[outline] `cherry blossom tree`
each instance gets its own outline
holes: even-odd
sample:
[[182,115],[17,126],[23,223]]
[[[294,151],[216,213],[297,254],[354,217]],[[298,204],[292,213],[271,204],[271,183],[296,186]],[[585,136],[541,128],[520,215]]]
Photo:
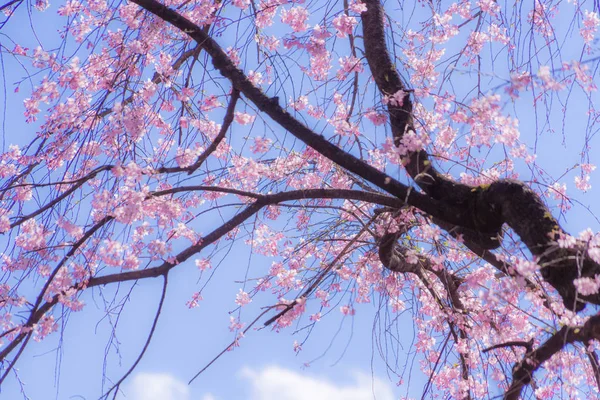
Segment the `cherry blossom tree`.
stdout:
[[[13,0],[1,6],[6,27],[27,13],[58,12],[60,46],[32,45],[16,36],[4,36],[0,45],[3,58],[21,65],[27,77],[4,85],[26,95],[23,115],[31,130],[27,144],[9,132],[0,163],[1,186],[0,223],[4,245],[0,291],[0,382],[15,378],[10,372],[23,362],[24,350],[59,333],[71,313],[86,313],[85,294],[113,287],[117,296],[129,296],[131,287],[157,278],[163,281],[161,300],[142,352],[128,371],[99,395],[112,399],[151,345],[172,271],[179,270],[199,280],[198,291],[189,295],[188,308],[204,307],[202,290],[214,268],[227,268],[230,279],[242,282],[231,297],[240,311],[256,300],[271,305],[231,319],[232,348],[244,342],[241,337],[264,325],[283,335],[294,327],[311,327],[338,312],[350,318],[358,312],[386,314],[379,321],[388,333],[400,314],[410,313],[416,333],[409,352],[417,352],[420,370],[429,378],[422,395],[434,398],[597,398],[600,394],[600,313],[600,237],[589,228],[581,233],[565,231],[568,214],[583,207],[594,166],[589,154],[600,117],[598,93],[598,2],[543,0],[501,3],[493,0],[427,1],[181,0],[68,0],[53,8],[44,0]],[[239,244],[270,261],[242,271],[218,264]],[[397,336],[383,334],[399,361],[406,357]],[[404,380],[402,361],[388,362],[389,375]],[[376,309],[360,303],[384,304]]]

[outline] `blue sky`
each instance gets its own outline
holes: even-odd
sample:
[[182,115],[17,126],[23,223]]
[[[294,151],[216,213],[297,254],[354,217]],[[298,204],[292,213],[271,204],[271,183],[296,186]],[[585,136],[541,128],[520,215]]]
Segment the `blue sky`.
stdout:
[[[318,323],[299,355],[293,352],[293,340],[303,341],[305,334],[303,330],[292,336],[295,328],[276,333],[269,328],[249,332],[239,348],[226,354],[189,386],[188,380],[234,338],[228,329],[229,311],[235,309],[234,298],[241,283],[231,281],[228,270],[232,268],[269,268],[270,260],[255,256],[249,261],[250,249],[239,243],[218,269],[203,295],[204,299],[198,308],[190,310],[184,305],[198,288],[197,276],[185,273],[194,263],[176,268],[169,278],[166,301],[153,342],[139,366],[123,387],[124,400],[218,400],[222,399],[281,400],[364,400],[374,398],[384,400],[420,393],[426,378],[418,371],[418,360],[407,356],[406,369],[412,370],[411,385],[396,385],[398,378],[388,376],[375,344],[383,335],[375,330],[373,318],[378,304],[357,305],[356,317],[346,318],[336,313]],[[19,364],[18,375],[30,399],[94,399],[101,391],[105,354],[109,353],[108,376],[116,380],[134,361],[144,342],[160,297],[162,282],[157,279],[137,284],[118,319],[118,346],[109,342],[112,321],[106,319],[105,301],[114,294],[112,288],[88,290],[82,299],[88,304],[83,312],[70,314],[66,328],[43,342],[28,347]],[[572,133],[583,129],[573,124],[566,140],[570,150],[564,151],[562,134],[546,135],[540,145],[537,161],[555,177],[578,162],[582,138]],[[35,130],[15,116],[22,115],[21,102],[26,93],[13,94],[11,83],[23,74],[13,61],[6,59],[4,63],[7,92],[4,139],[9,143],[26,143]],[[45,14],[33,13],[39,36],[50,49],[57,44],[52,17],[59,4],[52,4]],[[597,224],[583,207],[575,206],[564,226],[574,234],[589,226],[596,230]],[[19,12],[1,34],[21,38],[23,26],[28,24],[26,12]],[[403,352],[409,353],[413,329],[409,314],[401,316]],[[2,397],[18,400],[22,388],[16,379],[11,379],[2,389]],[[592,190],[585,196],[577,196],[586,206],[597,201],[596,178],[592,173]],[[521,119],[522,136],[532,138],[533,119]],[[262,304],[257,302],[248,310],[244,310],[243,321],[249,321]],[[575,193],[572,174],[565,179],[571,193]]]
[[[396,386],[397,378],[388,379],[385,368],[374,346],[374,305],[357,305],[357,316],[344,318],[339,311],[319,322],[299,355],[294,352],[292,343],[306,339],[304,331],[292,336],[293,328],[277,333],[268,328],[249,332],[239,348],[225,354],[189,386],[188,381],[207,363],[230,343],[234,337],[228,329],[230,311],[235,310],[235,295],[242,284],[230,280],[228,268],[246,268],[251,261],[252,268],[269,268],[271,260],[255,255],[250,262],[250,248],[241,243],[235,245],[227,259],[217,268],[211,282],[203,292],[204,299],[198,308],[189,310],[185,304],[199,287],[196,274],[187,274],[182,269],[195,269],[192,261],[170,273],[166,300],[152,344],[136,370],[122,387],[123,394],[118,399],[139,400],[217,400],[225,399],[282,400],[329,399],[367,400],[376,394],[378,399],[387,400],[408,393],[408,387]],[[23,392],[32,400],[61,399],[93,399],[112,385],[102,379],[106,366],[107,376],[115,380],[128,370],[141,350],[155,313],[162,287],[160,279],[138,283],[118,318],[106,318],[105,302],[115,294],[111,287],[85,291],[82,300],[87,304],[83,312],[71,313],[64,329],[41,342],[28,347],[22,357],[15,376],[2,387],[2,398],[19,399]],[[6,107],[3,138],[7,144],[27,144],[34,136],[37,124],[24,124],[22,103],[30,87],[26,79],[19,92],[13,94],[14,82],[26,76],[13,58],[4,57],[4,70],[7,95],[0,105]],[[32,12],[31,16],[37,37],[45,49],[55,48],[61,42],[56,32],[63,22],[56,19],[55,12],[61,4],[53,2],[44,13]],[[38,42],[22,26],[29,26],[29,17],[23,8],[16,13],[1,33],[33,48]],[[414,371],[412,381],[416,394],[424,383],[420,372]],[[242,321],[252,320],[259,305],[255,302],[252,309],[243,311]],[[406,340],[412,339],[413,327],[407,315]],[[117,341],[109,340],[115,322],[118,326]],[[12,43],[2,41],[12,50]]]

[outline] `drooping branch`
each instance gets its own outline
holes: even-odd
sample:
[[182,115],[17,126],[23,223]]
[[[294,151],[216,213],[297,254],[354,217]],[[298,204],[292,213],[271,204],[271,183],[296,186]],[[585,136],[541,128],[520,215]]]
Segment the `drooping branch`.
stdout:
[[337,268],[340,261],[344,259],[351,251],[356,242],[375,220],[377,216],[373,215],[370,220],[366,222],[361,230],[351,239],[348,242],[344,247],[328,265],[317,275],[303,292],[292,301],[284,307],[284,309],[279,312],[274,316],[268,319],[264,324],[264,326],[268,326],[282,317],[296,306],[300,299],[305,299],[313,293],[334,268]]
[[[92,171],[88,174],[83,177],[72,182],[66,182],[62,184],[74,183],[71,187],[63,192],[63,193],[35,211],[27,215],[21,217],[12,223],[11,223],[10,227],[11,229],[34,217],[41,214],[45,211],[52,208],[60,202],[69,196],[77,190],[77,189],[90,180],[96,177],[100,172],[110,170],[113,166],[102,166]],[[14,186],[10,188],[14,188]]]
[[166,173],[186,171],[190,175],[194,173],[218,147],[225,137],[225,135],[229,129],[234,118],[234,113],[237,102],[239,98],[239,92],[237,89],[233,88],[220,131],[215,138],[202,154],[201,153],[192,165],[185,167],[164,167],[157,169],[157,173]]
[[216,41],[204,32],[201,27],[193,23],[175,11],[155,0],[131,0],[135,3],[165,21],[171,24],[196,41],[210,56],[216,69],[226,78],[230,80],[233,86],[237,89],[261,111],[266,114],[286,130],[325,157],[383,190],[416,207],[431,215],[451,223],[472,228],[476,227],[475,222],[470,219],[471,213],[466,211],[462,208],[440,202],[414,190],[381,171],[341,149],[307,127],[280,106],[276,97],[270,98],[248,79],[244,72],[238,69]]
[[[175,266],[185,261],[209,245],[215,242],[224,235],[245,221],[261,209],[269,205],[276,204],[288,201],[319,198],[324,199],[347,199],[371,202],[378,204],[399,207],[403,206],[401,202],[395,198],[379,194],[352,190],[332,189],[308,189],[265,195],[255,194],[256,201],[251,204],[226,223],[201,239],[199,243],[191,246],[176,255],[173,262],[165,262],[157,267],[123,273],[91,278],[87,287],[109,284],[115,282],[122,282],[160,276],[167,272]],[[181,188],[170,189],[176,191]]]
[[[444,313],[448,316],[446,320],[455,343],[459,343],[457,339],[468,340],[468,335],[465,329],[439,297],[436,291],[428,273],[434,274],[443,286],[450,301],[451,309],[464,313],[468,312],[463,303],[458,292],[462,279],[452,274],[445,267],[434,266],[429,258],[419,255],[412,254],[409,260],[409,248],[398,243],[398,239],[407,232],[406,226],[401,226],[399,230],[393,233],[387,233],[377,239],[380,260],[385,268],[396,273],[413,274],[421,281]],[[462,376],[463,381],[468,382],[470,374],[470,369],[467,355],[459,353]],[[465,400],[472,398],[468,390],[464,396]]]
[[[255,201],[222,225],[205,236],[197,243],[185,249],[176,255],[172,260],[164,262],[156,267],[95,277],[91,277],[88,281],[78,283],[71,288],[78,292],[90,288],[120,282],[126,282],[149,278],[154,278],[165,275],[172,269],[182,263],[219,239],[254,215],[263,208],[269,205],[290,201],[314,199],[346,199],[363,201],[399,209],[403,204],[399,199],[377,193],[339,189],[322,189],[300,190],[264,195],[224,188],[219,188],[203,186],[188,186],[175,188],[153,193],[148,196],[162,196],[182,192],[188,192],[197,190],[208,191],[219,191],[254,198]],[[68,254],[54,270],[53,274],[49,277],[36,302],[23,328],[31,328],[48,312],[59,302],[63,294],[55,294],[51,299],[42,304],[42,300],[54,276],[65,261],[70,258],[95,231],[114,218],[107,216],[92,227],[72,248]],[[0,352],[0,360],[4,360],[20,343],[28,337],[30,330],[24,329]]]
[[[461,222],[456,223],[442,218],[440,226],[461,235],[469,247],[480,250],[479,254],[499,246],[502,233],[502,225],[506,223],[517,233],[523,242],[538,260],[543,278],[557,290],[567,308],[581,310],[584,306],[582,300],[600,305],[600,294],[582,296],[578,294],[573,282],[577,278],[586,277],[593,278],[600,273],[600,266],[587,256],[586,243],[580,243],[573,249],[560,249],[557,245],[557,240],[566,234],[539,197],[524,183],[512,180],[500,180],[489,185],[473,187],[458,183],[442,175],[434,168],[425,150],[408,153],[405,168],[420,187],[435,199],[454,209],[458,208],[469,215],[465,221],[472,221],[471,226]],[[386,46],[383,6],[379,0],[364,0],[368,10],[362,14],[363,36],[366,57],[377,86],[383,95],[388,96],[398,93],[405,93],[402,102],[388,105],[390,121],[396,144],[400,145],[405,134],[415,130],[410,93],[403,83],[390,56]],[[456,229],[448,224],[459,225]]]
[[[399,92],[403,95],[403,102],[388,102],[388,109],[393,136],[396,145],[400,145],[405,135],[411,131],[415,131],[413,110],[413,106],[410,96],[411,91],[403,82],[389,53],[385,39],[384,10],[380,0],[368,0],[363,2],[367,5],[367,11],[361,14],[365,57],[376,84],[383,96],[392,96]],[[424,150],[408,152],[403,163],[408,173],[425,192],[437,199],[441,199],[448,204],[466,205],[472,196],[470,194],[472,187],[458,183],[446,177],[437,171],[431,162],[428,155]]]
[[157,310],[151,327],[143,347],[135,361],[127,371],[104,395],[99,398],[103,399],[107,399],[114,390],[113,400],[116,400],[120,387],[127,378],[135,369],[148,349],[153,337],[164,305],[168,283],[168,274],[165,274],[163,278],[163,285]]
[[[353,173],[411,205],[441,220],[458,226],[466,232],[484,239],[489,237],[489,248],[498,247],[502,225],[506,223],[515,230],[533,254],[540,257],[541,264],[550,264],[550,260],[542,258],[555,247],[555,241],[564,232],[535,193],[521,182],[506,180],[497,181],[490,186],[474,188],[454,182],[436,173],[429,160],[421,162],[427,170],[418,170],[413,179],[432,197],[417,192],[336,146],[301,123],[279,105],[278,98],[270,98],[251,82],[243,72],[237,68],[219,45],[199,27],[176,12],[154,0],[132,0],[138,5],[179,29],[197,42],[210,56],[216,69],[261,110],[292,134],[327,158]],[[593,277],[600,272],[600,266],[587,258],[580,273],[572,259],[569,253],[562,265],[542,268],[543,277],[560,293],[567,307],[580,310],[584,305],[580,303],[572,280],[579,276]],[[383,27],[383,8],[379,1],[367,0],[367,11],[363,15],[364,40],[368,48],[386,49]],[[392,126],[396,130],[406,130],[411,120],[401,116],[411,109],[393,110],[394,120],[398,117],[401,126]],[[383,94],[395,93],[405,88],[398,77],[395,87],[384,87]],[[582,297],[586,301],[600,305],[600,294]],[[389,80],[395,68],[384,71]],[[389,58],[389,53],[380,51],[376,53]],[[418,160],[413,165],[419,165],[421,155],[417,155]],[[391,59],[386,65],[393,66]],[[563,273],[569,274],[565,280]],[[374,42],[369,42],[371,35]]]
[[600,314],[593,316],[581,327],[564,327],[554,334],[541,345],[533,351],[527,353],[522,361],[513,368],[512,383],[504,395],[504,400],[518,400],[524,387],[530,383],[534,373],[543,363],[562,350],[568,344],[579,342],[586,343],[593,339],[600,340]]

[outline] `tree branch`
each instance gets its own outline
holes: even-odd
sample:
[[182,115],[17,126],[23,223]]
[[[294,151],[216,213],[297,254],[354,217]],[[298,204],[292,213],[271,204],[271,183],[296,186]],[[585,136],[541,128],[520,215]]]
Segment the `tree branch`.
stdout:
[[243,72],[239,70],[218,44],[198,26],[171,9],[154,0],[131,0],[135,3],[165,21],[171,24],[195,40],[212,58],[214,67],[225,77],[261,111],[265,113],[286,130],[325,157],[351,172],[359,176],[383,190],[399,198],[431,215],[451,223],[474,228],[474,221],[470,219],[471,214],[460,208],[437,201],[410,188],[381,171],[330,143],[327,139],[311,130],[282,108],[278,103],[276,98],[270,98],[251,82]]
[[513,367],[513,378],[512,383],[504,395],[504,400],[518,400],[524,387],[530,383],[534,373],[543,363],[562,350],[568,344],[576,342],[581,342],[585,343],[592,339],[600,340],[600,314],[592,316],[582,327],[564,327],[554,334],[540,346],[536,349],[527,353],[522,361]]

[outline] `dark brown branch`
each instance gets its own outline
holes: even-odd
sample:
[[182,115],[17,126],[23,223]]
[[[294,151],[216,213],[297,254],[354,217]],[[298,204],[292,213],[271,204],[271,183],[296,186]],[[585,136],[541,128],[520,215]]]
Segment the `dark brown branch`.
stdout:
[[239,91],[233,87],[231,97],[229,103],[223,122],[221,129],[217,136],[208,148],[199,156],[197,160],[190,168],[188,174],[192,174],[195,170],[201,166],[208,157],[211,154],[215,151],[224,138],[226,133],[234,119],[234,115],[235,107],[239,98]]
[[[53,207],[61,201],[67,197],[88,181],[92,179],[99,173],[106,170],[110,170],[113,166],[103,166],[96,169],[85,176],[72,182],[76,183],[63,193],[37,210],[27,215],[20,218],[16,221],[11,224],[10,227],[11,229],[36,216]],[[56,185],[62,184],[64,183],[56,183]]]
[[[499,247],[502,234],[502,226],[505,222],[515,231],[534,256],[538,257],[538,264],[542,266],[541,272],[544,279],[558,291],[567,309],[582,310],[585,301],[600,305],[600,294],[580,296],[572,282],[579,277],[593,278],[600,273],[600,266],[588,257],[585,244],[581,243],[573,249],[559,249],[555,242],[562,236],[566,234],[538,196],[524,183],[511,180],[500,180],[488,185],[472,187],[452,181],[441,174],[434,168],[424,149],[407,155],[406,170],[423,190],[435,199],[454,209],[458,208],[468,215],[464,221],[453,222],[441,217],[441,225],[446,229],[462,236],[467,246],[483,251]],[[386,47],[383,4],[378,0],[364,0],[368,10],[362,14],[363,34],[365,54],[375,81],[381,93],[388,96],[401,91],[405,92],[402,105],[389,104],[388,108],[392,130],[397,145],[401,144],[402,139],[407,132],[415,130],[409,91],[403,83]],[[450,224],[459,226],[450,228]]]
[[[0,386],[2,384],[10,372],[13,368],[27,346],[28,343],[32,336],[33,332],[29,331],[30,332],[22,333],[18,336],[22,336],[25,339],[14,358],[9,362],[4,372],[0,378]],[[22,339],[18,341],[20,343]]]
[[597,388],[600,390],[600,363],[597,355],[594,349],[590,350],[589,346],[591,345],[589,341],[585,343],[585,352],[587,356],[591,366],[594,376],[596,383]]
[[[400,91],[405,93],[402,105],[388,103],[388,109],[392,131],[396,145],[400,145],[405,134],[410,131],[415,131],[413,116],[413,106],[410,96],[411,89],[407,88],[404,84],[388,51],[385,39],[384,10],[380,0],[364,0],[368,10],[361,14],[365,55],[375,82],[381,93],[385,96],[391,96]],[[470,191],[471,187],[456,182],[440,174],[433,166],[426,152],[423,150],[409,153],[404,161],[406,170],[419,186],[435,199],[443,199],[447,204],[458,205],[466,205],[471,197]]]
[[235,108],[237,102],[239,98],[239,91],[233,87],[231,96],[221,128],[218,134],[209,146],[197,159],[192,165],[185,167],[165,167],[159,168],[156,172],[160,173],[187,172],[189,176],[194,173],[218,147],[224,138],[230,126],[233,121]]
[[[113,219],[112,217],[105,217],[89,229],[72,247],[66,255],[62,258],[48,278],[45,284],[41,290],[30,312],[30,316],[24,326],[26,328],[32,328],[43,316],[53,306],[58,302],[60,297],[58,294],[53,297],[52,301],[47,302],[40,306],[48,288],[56,275],[60,269],[91,236],[100,228]],[[4,360],[19,344],[23,339],[28,338],[29,332],[21,332],[0,352],[0,361]]]
[[[231,189],[202,186],[191,186],[175,188],[154,193],[149,196],[157,196],[194,190],[217,191],[236,194],[258,199],[222,226],[202,238],[202,241],[184,250],[177,255],[174,263],[166,262],[157,267],[146,269],[90,278],[88,282],[77,284],[74,288],[79,291],[88,288],[118,282],[124,282],[161,276],[217,240],[253,215],[265,206],[287,201],[318,198],[335,199],[349,199],[370,202],[396,208],[402,207],[402,203],[398,199],[380,194],[352,190],[328,189],[299,190],[268,195],[263,195]],[[56,295],[49,301],[40,306],[41,301],[54,275],[50,276],[40,294],[25,326],[30,327],[42,318],[44,314],[59,302],[60,296]],[[58,271],[65,261],[96,231],[113,218],[108,215],[87,232],[72,248],[54,270],[54,274]],[[27,335],[21,333],[0,352],[0,360],[4,359]]]
[[[91,278],[87,282],[78,284],[73,288],[79,291],[87,288],[114,283],[157,277],[164,275],[177,265],[185,261],[209,245],[213,243],[249,218],[265,206],[286,201],[316,198],[341,198],[372,202],[397,208],[401,207],[402,203],[397,199],[380,194],[349,190],[333,189],[315,189],[311,190],[302,190],[266,195],[259,195],[248,192],[235,193],[250,197],[256,197],[257,200],[227,222],[207,235],[198,243],[177,254],[173,263],[165,262],[159,266],[142,270],[131,271]],[[56,294],[51,301],[35,306],[25,326],[30,327],[42,318],[44,314],[59,302],[60,295]],[[0,360],[4,359],[27,335],[20,334],[0,352]],[[152,195],[161,195],[183,191],[191,191],[193,187],[183,187],[155,193]],[[203,187],[197,190],[219,190],[211,187]],[[51,280],[50,278],[43,291],[44,293]],[[74,246],[73,253],[78,246]],[[227,191],[227,188],[220,191]]]
[[376,186],[433,216],[438,217],[448,222],[474,228],[474,221],[470,219],[471,213],[448,204],[444,204],[414,190],[329,142],[326,138],[314,132],[299,121],[281,107],[278,103],[276,98],[270,98],[251,82],[241,70],[239,70],[218,44],[199,27],[173,10],[154,0],[131,0],[163,20],[171,24],[195,40],[212,58],[214,67],[225,77],[261,111],[265,113],[286,130],[325,157]]
[[562,350],[568,344],[576,342],[581,342],[585,343],[592,339],[600,339],[600,314],[592,316],[582,327],[564,327],[554,334],[535,350],[527,353],[522,361],[513,367],[513,378],[510,386],[504,395],[504,400],[518,400],[524,387],[530,383],[534,373],[543,363]]
[[[257,200],[231,219],[226,223],[201,239],[199,243],[189,247],[175,256],[175,263],[165,262],[158,267],[91,278],[88,283],[88,287],[103,285],[116,282],[121,282],[161,276],[177,265],[185,261],[245,221],[261,209],[266,206],[287,201],[318,198],[325,198],[329,199],[340,198],[374,202],[386,205],[394,205],[399,208],[402,204],[397,199],[378,194],[351,190],[329,189],[310,189],[285,192],[268,195],[261,195]],[[174,188],[175,192],[181,188]]]
[[529,340],[531,341],[510,341],[502,343],[486,348],[482,350],[482,353],[486,353],[490,351],[495,349],[509,347],[513,347],[517,346],[520,347],[524,347],[527,351],[528,352],[532,352],[533,340]]
[[360,237],[376,219],[376,216],[372,216],[370,220],[366,222],[361,230],[352,238],[329,264],[327,267],[322,270],[305,291],[290,303],[285,305],[284,309],[269,319],[264,324],[264,326],[269,326],[294,308],[298,303],[299,299],[306,298],[316,290],[323,280],[329,273],[349,251]]
[[[426,273],[426,271],[435,275],[443,285],[450,300],[451,307],[461,313],[467,313],[459,294],[458,289],[462,281],[459,277],[453,275],[445,268],[438,268],[433,266],[430,259],[420,255],[416,255],[416,262],[412,263],[407,262],[409,248],[398,243],[398,239],[408,231],[407,227],[402,225],[397,232],[384,234],[381,238],[377,238],[379,257],[384,267],[394,272],[411,273],[416,275],[426,288],[444,313],[448,313],[446,307],[437,294],[431,281]],[[466,340],[468,337],[466,330],[449,315],[446,320],[455,343],[458,343],[458,339]],[[463,381],[468,381],[470,373],[468,358],[465,354],[459,353],[462,376]],[[470,391],[465,394],[464,400],[471,399]]]

